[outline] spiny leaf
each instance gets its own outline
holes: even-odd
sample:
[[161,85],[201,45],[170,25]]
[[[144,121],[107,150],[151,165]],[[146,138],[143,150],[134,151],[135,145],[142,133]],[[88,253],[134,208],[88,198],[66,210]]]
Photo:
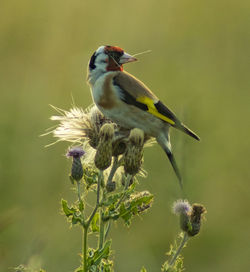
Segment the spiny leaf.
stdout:
[[119,212],[120,217],[122,217],[125,222],[126,225],[129,226],[131,222],[131,218],[133,214],[132,213],[130,209],[126,209],[125,205],[123,202],[120,207]]
[[63,199],[61,200],[62,208],[64,212],[67,217],[72,216],[76,211],[76,209],[72,207],[69,207],[67,201]]
[[84,209],[84,204],[82,200],[81,199],[78,205],[79,211],[81,211],[81,213]]
[[72,221],[71,219],[72,225],[74,225],[78,223],[80,223],[81,225],[82,221],[81,215],[77,215],[75,212],[72,217]]
[[90,269],[91,266],[92,268],[98,266],[101,262],[103,259],[107,260],[110,254],[111,240],[107,240],[109,241],[106,241],[102,249],[98,249],[94,250],[94,249],[89,250],[89,252],[87,260],[87,265]]
[[100,217],[99,213],[96,213],[93,218],[91,222],[91,228],[92,232],[99,232],[99,228],[100,229],[98,224],[99,222],[99,217]]
[[103,259],[107,259],[108,258],[110,254],[111,240],[107,240],[109,241],[106,241],[102,249],[95,252],[98,252],[98,255],[97,253],[95,257],[94,255],[94,263],[97,264]]
[[108,206],[112,205],[115,206],[115,204],[119,199],[123,193],[119,192],[120,193],[117,193],[109,195],[103,204],[104,206]]

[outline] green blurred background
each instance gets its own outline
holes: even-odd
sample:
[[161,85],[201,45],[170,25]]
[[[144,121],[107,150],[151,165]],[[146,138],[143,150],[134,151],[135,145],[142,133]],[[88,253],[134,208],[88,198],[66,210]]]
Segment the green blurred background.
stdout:
[[[185,180],[185,190],[190,201],[203,203],[208,211],[200,236],[192,239],[184,252],[186,271],[249,271],[250,239],[249,176],[249,137],[250,37],[250,2],[246,0],[203,1],[197,0],[97,1],[91,0],[60,1],[2,0],[0,11],[0,97],[1,104],[0,135],[0,271],[4,272],[21,263],[39,262],[48,271],[71,271],[78,266],[81,243],[79,228],[70,229],[64,217],[60,213],[60,198],[70,199],[74,197],[68,177],[71,162],[64,157],[68,144],[62,143],[49,148],[43,147],[54,140],[51,136],[38,137],[54,124],[48,118],[55,113],[48,104],[65,109],[70,109],[72,94],[77,105],[86,108],[91,102],[91,95],[85,82],[87,62],[98,46],[108,44],[122,46],[128,53],[133,54],[151,49],[151,53],[139,56],[140,62],[127,65],[125,69],[145,82],[188,125],[201,136],[202,140],[199,144],[178,131],[172,131],[173,144],[176,156]],[[163,152],[157,145],[145,151],[145,167],[148,172],[148,179],[141,179],[140,189],[147,189],[155,194],[155,201],[151,210],[142,218],[136,218],[129,230],[119,222],[111,229],[116,271],[138,271],[144,265],[150,271],[158,271],[165,258],[164,254],[179,231],[178,220],[171,212],[171,205],[180,195],[177,180]]]

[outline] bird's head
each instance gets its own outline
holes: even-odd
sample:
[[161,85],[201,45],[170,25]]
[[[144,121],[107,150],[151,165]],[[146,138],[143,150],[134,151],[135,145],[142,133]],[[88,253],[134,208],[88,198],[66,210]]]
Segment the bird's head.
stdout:
[[89,63],[88,68],[89,76],[89,80],[91,80],[91,78],[95,81],[100,75],[106,72],[113,71],[123,71],[123,64],[136,61],[137,59],[134,57],[126,53],[122,48],[115,46],[100,46],[94,53],[91,57]]

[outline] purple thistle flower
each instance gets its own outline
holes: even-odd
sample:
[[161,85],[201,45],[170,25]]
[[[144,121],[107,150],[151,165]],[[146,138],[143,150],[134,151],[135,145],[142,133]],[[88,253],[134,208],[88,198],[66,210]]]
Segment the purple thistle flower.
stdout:
[[173,213],[176,214],[186,214],[190,212],[191,212],[192,208],[188,201],[186,200],[178,199],[180,200],[175,201],[173,205]]
[[66,156],[69,157],[73,157],[74,159],[81,158],[85,153],[85,151],[80,147],[73,147],[67,152]]

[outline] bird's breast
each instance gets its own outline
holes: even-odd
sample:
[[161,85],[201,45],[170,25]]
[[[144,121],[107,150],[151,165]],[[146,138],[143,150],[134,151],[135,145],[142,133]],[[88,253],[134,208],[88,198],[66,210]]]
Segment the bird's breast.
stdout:
[[114,74],[112,72],[106,74],[98,79],[94,85],[92,89],[93,97],[94,101],[99,108],[107,109],[111,109],[116,106],[117,102],[117,98],[112,85],[113,85],[113,78]]

